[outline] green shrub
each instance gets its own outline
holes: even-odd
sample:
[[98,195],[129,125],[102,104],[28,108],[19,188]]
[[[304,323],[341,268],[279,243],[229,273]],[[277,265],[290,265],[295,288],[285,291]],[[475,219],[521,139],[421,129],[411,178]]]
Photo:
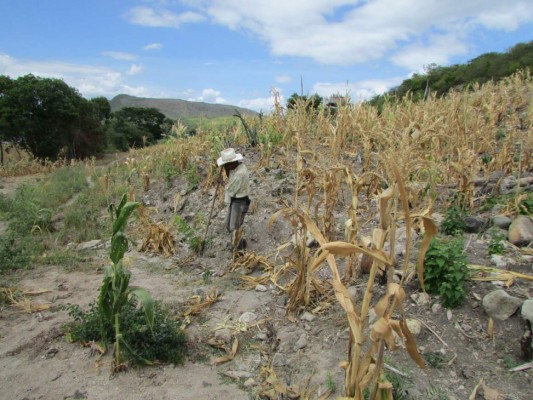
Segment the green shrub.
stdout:
[[434,237],[425,255],[424,262],[424,284],[427,292],[440,295],[442,304],[448,308],[453,308],[461,305],[466,295],[465,280],[468,276],[467,259],[463,249],[463,244],[461,239],[451,239],[447,240]]
[[[123,306],[120,316],[121,332],[126,345],[123,349],[128,359],[138,364],[142,364],[147,361],[180,364],[186,353],[186,336],[179,320],[174,319],[170,314],[169,310],[158,301],[154,302],[154,323],[152,332],[146,320],[144,310],[138,307],[136,302],[130,300]],[[66,332],[67,340],[84,343],[91,341],[99,341],[101,332],[100,317],[96,303],[90,303],[87,311],[82,310],[78,305],[67,305],[67,312],[74,321],[62,327]],[[111,321],[105,321],[104,331],[108,342],[115,342],[114,327]]]
[[33,258],[40,250],[40,246],[33,237],[29,236],[27,237],[17,238],[13,232],[8,232],[7,234],[0,236],[0,274],[5,273],[12,270],[28,268],[30,265]]
[[443,221],[441,225],[441,229],[444,234],[454,236],[458,235],[464,232],[466,228],[466,224],[464,220],[465,216],[464,212],[460,207],[456,206],[452,206],[447,209],[447,211]]

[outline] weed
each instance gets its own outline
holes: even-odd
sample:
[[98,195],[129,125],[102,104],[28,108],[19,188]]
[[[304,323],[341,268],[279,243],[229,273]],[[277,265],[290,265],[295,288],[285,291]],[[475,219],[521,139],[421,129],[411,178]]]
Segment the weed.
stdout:
[[193,163],[189,163],[187,169],[186,173],[186,177],[188,184],[188,190],[191,191],[197,189],[199,183],[201,178],[198,169],[197,165]]
[[439,352],[428,352],[423,354],[423,356],[427,363],[431,368],[438,369],[442,369],[447,365],[445,364],[449,361],[446,356]]
[[490,241],[489,240],[488,249],[488,255],[490,256],[496,254],[503,254],[505,250],[505,247],[504,242],[505,236],[502,234],[498,232],[494,232]]
[[441,387],[437,386],[431,386],[430,388],[426,389],[425,394],[427,400],[449,400],[448,396]]
[[202,243],[202,239],[201,238],[194,228],[189,225],[180,215],[175,215],[175,222],[177,226],[178,232],[182,235],[189,246],[196,254],[202,249],[207,248],[211,241],[211,239],[206,240],[206,243]]
[[36,239],[32,236],[18,237],[12,232],[8,232],[7,234],[0,236],[0,259],[2,260],[0,263],[0,274],[2,274],[12,270],[28,268],[33,260],[40,250],[40,246]]
[[203,281],[205,284],[209,284],[211,281],[212,275],[212,271],[208,269],[207,269],[202,272],[202,277]]
[[[142,364],[147,361],[180,364],[186,352],[186,337],[180,321],[173,318],[167,308],[158,301],[154,302],[154,320],[153,331],[146,322],[144,311],[138,307],[136,302],[129,301],[124,304],[120,317],[123,338],[128,345],[124,351],[128,358],[136,363]],[[66,309],[73,322],[62,326],[68,340],[85,343],[92,341],[99,341],[101,333],[100,318],[97,303],[89,303],[88,311],[83,310],[77,305],[68,305]],[[115,341],[114,329],[111,323],[107,321],[104,328],[106,341]]]
[[326,386],[331,394],[336,392],[336,384],[333,378],[333,374],[330,372],[328,372],[327,375],[326,382]]
[[461,305],[466,295],[465,280],[468,276],[467,259],[463,249],[463,244],[461,239],[453,239],[447,240],[434,237],[425,255],[424,262],[424,283],[425,287],[428,292],[440,295],[443,306],[453,308]]
[[452,206],[448,208],[443,221],[442,222],[441,227],[444,234],[454,236],[458,235],[464,232],[466,228],[466,224],[464,220],[465,216],[464,212],[460,207],[456,206]]

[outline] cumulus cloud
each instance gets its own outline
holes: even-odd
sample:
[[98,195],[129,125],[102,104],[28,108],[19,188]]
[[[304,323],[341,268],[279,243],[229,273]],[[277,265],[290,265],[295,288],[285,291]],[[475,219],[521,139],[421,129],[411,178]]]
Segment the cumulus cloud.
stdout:
[[74,87],[83,95],[87,97],[101,96],[110,97],[123,93],[138,96],[149,97],[154,95],[148,89],[142,86],[133,86],[129,85],[124,81],[124,77],[121,73],[108,68],[96,66],[71,64],[57,61],[30,61],[17,59],[6,54],[0,54],[0,74],[9,76],[13,79],[24,75],[31,74],[42,77],[62,79],[70,86]]
[[136,56],[133,54],[125,52],[113,51],[106,51],[101,54],[107,57],[110,57],[116,60],[127,61],[132,61],[136,59]]
[[277,83],[288,83],[292,82],[292,78],[288,75],[279,75],[275,77],[276,84]]
[[383,94],[393,87],[398,86],[406,77],[395,77],[397,78],[385,79],[374,79],[364,80],[352,83],[316,83],[313,87],[313,91],[323,97],[330,97],[338,94],[343,96],[348,95],[353,102],[357,102],[367,100],[376,95]]
[[206,19],[202,15],[195,12],[189,11],[178,14],[163,8],[162,9],[143,6],[134,7],[125,14],[127,21],[133,24],[152,27],[160,27],[179,28],[182,24],[200,22]]
[[132,64],[129,69],[127,73],[129,74],[127,75],[136,75],[142,72],[143,72],[144,69],[142,65]]
[[[307,57],[324,64],[341,65],[350,65],[380,58],[392,50],[396,50],[398,62],[405,65],[406,61],[402,61],[401,48],[406,45],[408,54],[414,54],[419,40],[437,31],[448,37],[455,36],[455,41],[465,41],[471,29],[482,26],[488,29],[516,29],[520,24],[533,20],[533,9],[529,0],[508,0],[504,2],[497,0],[426,0],[422,2],[418,0],[375,0],[371,2],[356,0],[296,0],[281,2],[273,2],[269,0],[198,0],[185,2],[216,23],[233,30],[243,30],[263,40],[269,47],[273,55]],[[440,42],[428,42],[423,48],[431,54],[435,54],[443,48]],[[464,48],[455,45],[442,59],[446,61],[450,55],[463,53]],[[454,49],[460,53],[451,53]]]
[[438,65],[447,65],[452,56],[462,54],[466,54],[468,50],[466,44],[453,35],[445,36],[432,36],[427,44],[420,42],[414,43],[405,47],[402,50],[391,56],[391,60],[394,64],[416,72],[423,72],[424,65],[434,63]]
[[160,49],[164,46],[160,43],[154,43],[147,45],[143,47],[143,50],[147,51],[150,50],[155,50]]
[[259,112],[263,112],[267,113],[273,111],[275,105],[277,100],[284,107],[286,100],[281,89],[277,88],[273,88],[269,97],[261,97],[250,99],[245,99],[240,101],[237,105],[241,107],[253,110]]
[[182,93],[187,97],[187,100],[192,101],[211,103],[222,104],[226,104],[227,100],[221,96],[221,92],[211,88],[207,88],[202,90],[201,95],[195,97],[195,91],[188,89]]

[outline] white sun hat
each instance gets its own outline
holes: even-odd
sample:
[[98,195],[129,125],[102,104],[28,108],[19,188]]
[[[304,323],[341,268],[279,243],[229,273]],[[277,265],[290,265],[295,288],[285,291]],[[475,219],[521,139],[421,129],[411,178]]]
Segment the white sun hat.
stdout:
[[240,161],[243,159],[243,155],[239,153],[236,153],[234,149],[232,148],[228,148],[221,151],[221,155],[217,160],[217,164],[219,167],[223,165],[231,162]]

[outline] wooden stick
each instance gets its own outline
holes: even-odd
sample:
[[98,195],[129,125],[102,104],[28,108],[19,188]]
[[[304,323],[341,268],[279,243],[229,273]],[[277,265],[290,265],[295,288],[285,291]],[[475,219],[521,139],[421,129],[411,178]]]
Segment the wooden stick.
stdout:
[[449,347],[447,343],[431,328],[423,321],[420,319],[418,319],[425,327],[437,337],[437,339],[447,347]]

